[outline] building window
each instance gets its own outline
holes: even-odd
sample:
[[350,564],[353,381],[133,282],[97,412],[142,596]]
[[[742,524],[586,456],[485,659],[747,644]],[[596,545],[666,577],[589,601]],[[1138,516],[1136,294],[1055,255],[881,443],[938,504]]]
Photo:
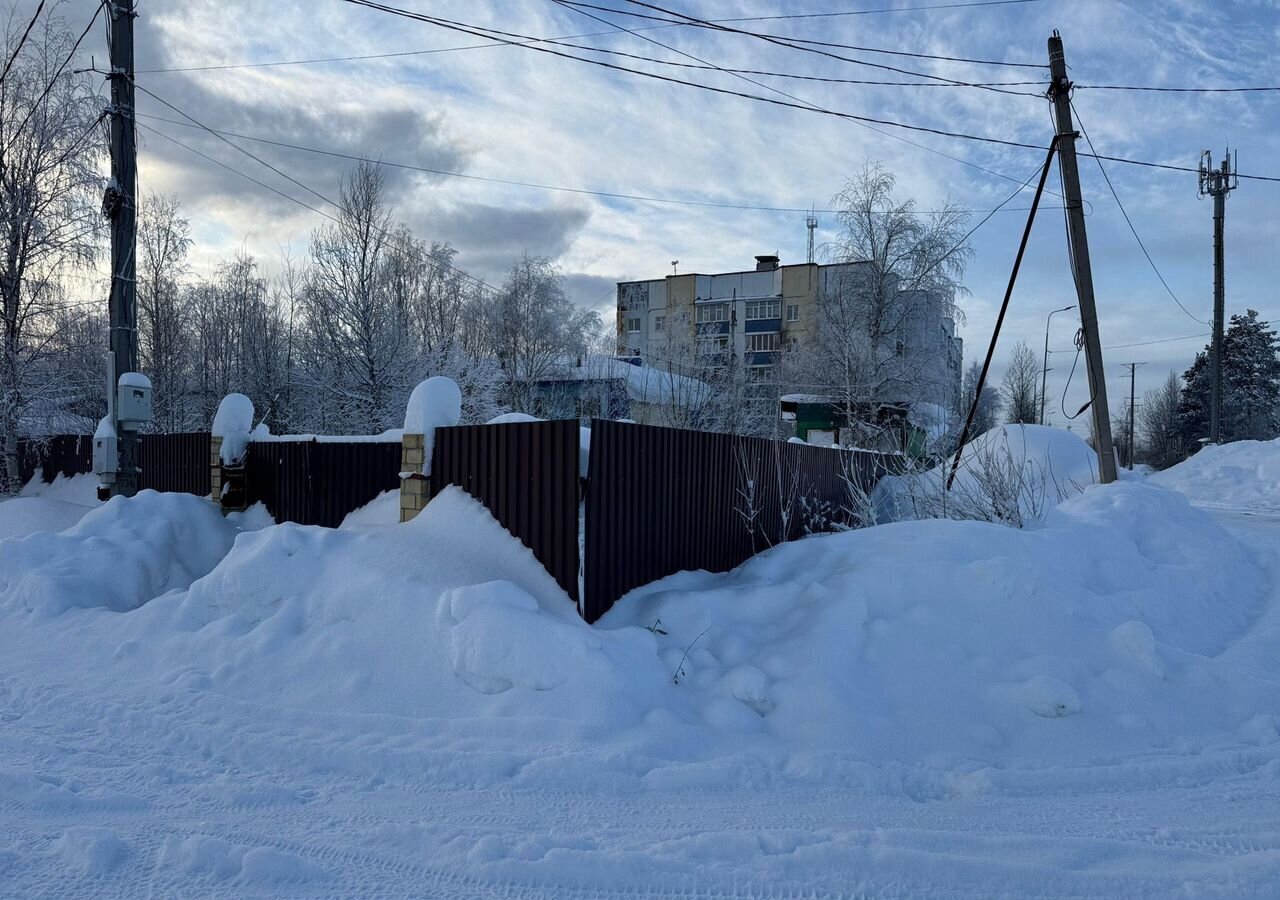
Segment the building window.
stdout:
[[790,323],[798,322],[800,317],[799,313],[800,309],[798,304],[789,304],[786,308],[786,321]]
[[751,352],[774,351],[779,350],[780,344],[780,336],[776,333],[768,333],[766,334],[751,334],[747,335],[747,342],[746,351]]
[[747,320],[778,319],[781,315],[781,300],[756,300],[746,302],[746,313],[745,317]]
[[728,336],[718,336],[710,338],[704,338],[698,341],[697,348],[698,353],[704,355],[714,355],[726,352],[729,346],[729,341]]
[[638,333],[641,329],[641,321],[640,317],[628,317],[626,320],[626,328],[629,333]]
[[697,306],[696,322],[699,324],[716,323],[729,321],[730,315],[729,306],[726,302],[716,304],[703,304]]
[[654,332],[663,332],[665,329],[665,316],[656,316],[654,322]]

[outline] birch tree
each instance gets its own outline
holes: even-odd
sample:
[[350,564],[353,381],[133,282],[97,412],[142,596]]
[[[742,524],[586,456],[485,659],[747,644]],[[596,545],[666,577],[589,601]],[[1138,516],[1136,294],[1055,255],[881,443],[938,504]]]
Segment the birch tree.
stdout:
[[[99,105],[87,76],[64,64],[72,53],[74,39],[58,17],[48,14],[37,23],[0,87],[0,457],[0,491],[14,491],[19,485],[17,442],[33,409],[46,419],[64,407],[71,392],[57,354],[69,345],[63,330],[73,319],[62,314],[71,306],[64,279],[86,269],[95,257],[103,221],[99,213],[102,150]],[[12,19],[4,37],[4,58],[14,57],[21,27]],[[88,304],[96,301],[87,296],[77,302]]]

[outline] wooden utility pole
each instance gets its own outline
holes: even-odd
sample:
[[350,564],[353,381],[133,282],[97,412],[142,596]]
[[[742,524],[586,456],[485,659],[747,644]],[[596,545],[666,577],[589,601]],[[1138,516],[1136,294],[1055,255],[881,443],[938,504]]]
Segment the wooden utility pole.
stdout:
[[[136,150],[133,28],[135,0],[106,0],[109,13],[111,106],[109,110],[110,122],[111,181],[104,196],[103,210],[111,222],[110,348],[113,360],[110,390],[115,393],[120,375],[137,371],[136,278]],[[123,428],[114,420],[118,444],[118,467],[112,493],[131,497],[138,490],[138,433],[135,428]],[[114,416],[116,406],[114,399],[111,405]]]
[[1219,443],[1221,422],[1224,318],[1224,234],[1225,200],[1229,192],[1239,185],[1234,173],[1232,156],[1228,148],[1219,169],[1213,169],[1211,152],[1204,151],[1200,162],[1199,189],[1201,195],[1210,194],[1214,202],[1214,303],[1211,366],[1210,443]]
[[1130,400],[1128,414],[1128,469],[1133,471],[1136,445],[1135,430],[1135,418],[1136,398],[1135,383],[1136,368],[1146,363],[1138,362],[1121,364],[1129,368],[1130,382]]
[[1068,234],[1072,267],[1078,296],[1099,464],[1100,481],[1105,484],[1115,481],[1117,476],[1101,348],[1076,153],[1077,133],[1074,128],[1070,102],[1071,82],[1068,76],[1061,37],[1055,29],[1048,42],[1051,77],[1049,97],[1053,105],[1057,127],[1058,149],[1068,223]]

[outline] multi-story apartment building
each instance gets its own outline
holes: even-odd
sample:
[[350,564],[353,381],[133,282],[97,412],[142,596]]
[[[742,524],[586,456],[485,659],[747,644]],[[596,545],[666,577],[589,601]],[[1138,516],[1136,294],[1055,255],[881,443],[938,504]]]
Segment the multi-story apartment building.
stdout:
[[[822,321],[819,306],[825,298],[857,290],[862,263],[780,265],[777,255],[757,256],[755,270],[715,274],[677,274],[658,279],[618,283],[617,290],[618,353],[638,357],[649,365],[681,371],[735,360],[749,380],[778,381],[781,350],[792,342],[821,339]],[[890,351],[900,358],[900,367],[911,372],[909,396],[886,397],[882,400],[936,403],[950,410],[960,394],[962,344],[951,318],[939,312],[941,304],[912,304],[913,312],[897,325]]]

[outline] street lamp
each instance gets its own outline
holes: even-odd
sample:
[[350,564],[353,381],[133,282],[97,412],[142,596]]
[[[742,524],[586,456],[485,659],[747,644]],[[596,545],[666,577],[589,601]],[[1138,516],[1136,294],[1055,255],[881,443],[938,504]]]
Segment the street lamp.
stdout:
[[1045,425],[1045,412],[1047,385],[1049,332],[1050,324],[1053,315],[1059,313],[1075,309],[1075,304],[1051,311],[1048,315],[1046,321],[1046,329],[1044,351],[1044,364],[1042,374],[1041,406],[1040,415],[1040,425]]

